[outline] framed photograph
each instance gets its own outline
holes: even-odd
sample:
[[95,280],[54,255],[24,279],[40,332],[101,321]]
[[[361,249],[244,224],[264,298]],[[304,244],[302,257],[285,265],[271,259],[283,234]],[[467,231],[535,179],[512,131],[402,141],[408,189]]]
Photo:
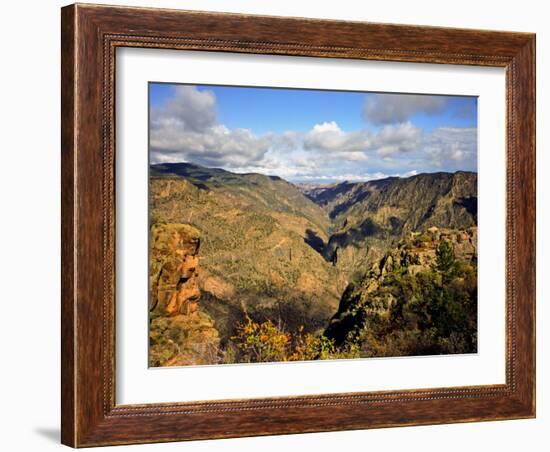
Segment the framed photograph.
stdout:
[[75,4],[62,8],[62,443],[78,447],[523,418],[535,417],[535,38],[534,34]]

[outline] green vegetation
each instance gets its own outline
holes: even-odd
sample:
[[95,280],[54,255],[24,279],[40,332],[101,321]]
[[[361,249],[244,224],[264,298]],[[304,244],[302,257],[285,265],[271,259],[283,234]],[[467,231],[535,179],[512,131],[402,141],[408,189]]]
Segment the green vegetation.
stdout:
[[201,235],[200,247],[202,307],[214,320],[224,345],[234,333],[236,322],[242,320],[242,303],[256,321],[272,320],[278,322],[280,318],[287,328],[295,329],[303,323],[308,331],[322,330],[337,308],[340,296],[346,285],[346,278],[323,257],[311,242],[312,236],[323,245],[328,240],[327,229],[330,223],[326,213],[291,184],[281,179],[256,174],[242,175],[184,164],[169,167],[168,173],[163,173],[155,165],[150,182],[150,217],[152,222],[177,223],[189,224],[199,230]]
[[[174,365],[282,361],[475,352],[477,348],[477,282],[476,175],[472,173],[441,173],[320,187],[298,187],[279,178],[254,174],[240,174],[183,163],[151,166],[150,187],[150,218],[152,243],[161,244],[152,248],[150,267],[152,308],[150,328],[150,364],[155,366]],[[178,244],[164,230],[189,236]]]
[[442,241],[435,245],[436,258],[434,264],[417,272],[411,271],[411,265],[406,252],[401,252],[402,260],[396,260],[394,264],[375,285],[374,290],[367,291],[366,287],[372,282],[372,274],[358,286],[350,288],[344,295],[339,312],[325,333],[337,343],[352,335],[361,344],[360,355],[364,357],[467,353],[477,351],[477,266],[473,260],[456,259],[452,243]]
[[468,228],[477,225],[477,174],[468,172],[421,174],[407,178],[393,178],[357,183],[346,182],[335,185],[311,187],[305,187],[304,192],[325,210],[332,220],[333,227],[324,254],[328,260],[333,261],[350,279],[357,269],[369,264],[383,255],[397,242],[413,232],[421,233],[416,239],[418,243],[429,241],[430,237],[426,231],[431,227],[458,229]]
[[181,315],[170,317],[159,316],[151,319],[149,335],[149,363],[150,367],[207,364],[220,363],[220,351],[218,334],[212,325],[212,321],[207,314],[199,313],[193,316],[187,316]]
[[238,325],[236,334],[228,348],[232,351],[229,358],[224,362],[265,362],[298,361],[321,359],[359,358],[359,345],[350,342],[337,347],[334,340],[323,335],[317,336],[311,333],[304,332],[304,327],[300,326],[295,332],[287,332],[275,325],[269,320],[259,323],[247,317],[245,322]]

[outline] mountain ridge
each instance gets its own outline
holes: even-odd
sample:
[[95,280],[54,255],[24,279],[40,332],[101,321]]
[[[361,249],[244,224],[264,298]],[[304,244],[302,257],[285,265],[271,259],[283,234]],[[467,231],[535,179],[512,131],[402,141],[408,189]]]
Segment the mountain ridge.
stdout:
[[201,272],[199,283],[202,295],[202,307],[215,321],[223,342],[235,334],[234,326],[244,318],[244,312],[254,318],[273,317],[291,328],[308,319],[308,327],[313,330],[322,329],[338,305],[340,294],[347,282],[332,265],[325,260],[317,246],[319,242],[327,243],[330,221],[325,212],[291,184],[281,179],[256,174],[240,175],[224,171],[213,171],[193,165],[180,164],[152,168],[150,180],[150,224],[163,223],[189,224],[201,232]]
[[306,324],[306,332],[322,334],[340,304],[342,295],[350,283],[361,280],[374,263],[410,233],[421,233],[434,226],[452,229],[465,229],[477,224],[477,174],[471,172],[439,173],[424,173],[406,178],[392,177],[365,182],[346,182],[318,187],[301,187],[279,177],[252,173],[238,174],[219,168],[210,168],[188,163],[150,164],[150,183],[149,196],[151,224],[187,224],[201,232],[200,273],[197,278],[201,294],[201,308],[214,322],[223,350],[235,334],[235,327],[247,318],[257,321],[271,320],[288,332]]
[[[219,167],[208,167],[188,162],[169,162],[167,163],[158,163],[150,164],[150,176],[163,176],[172,175],[184,177],[193,177],[200,179],[202,178],[207,180],[219,176],[260,176],[267,177],[273,180],[283,180],[297,187],[300,191],[308,196],[311,191],[333,188],[341,186],[351,186],[361,184],[377,183],[383,181],[392,181],[400,179],[409,179],[431,175],[456,174],[468,174],[477,176],[477,172],[473,171],[458,170],[454,172],[446,171],[424,172],[404,177],[402,176],[389,176],[362,181],[353,181],[345,180],[340,182],[320,183],[305,183],[288,181],[280,176],[274,175],[266,175],[262,173],[253,172],[239,173],[229,171]],[[192,170],[196,171],[194,176]]]

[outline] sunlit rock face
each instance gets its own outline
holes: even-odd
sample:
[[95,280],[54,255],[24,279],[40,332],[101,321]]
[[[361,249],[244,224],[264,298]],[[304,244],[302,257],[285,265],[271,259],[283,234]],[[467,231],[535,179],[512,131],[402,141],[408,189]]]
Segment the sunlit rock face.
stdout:
[[200,245],[200,235],[198,230],[187,224],[160,224],[152,225],[150,236],[150,366],[172,366],[216,363],[219,343],[219,336],[209,316],[200,310],[199,304],[201,296],[199,284],[200,263],[198,253]]

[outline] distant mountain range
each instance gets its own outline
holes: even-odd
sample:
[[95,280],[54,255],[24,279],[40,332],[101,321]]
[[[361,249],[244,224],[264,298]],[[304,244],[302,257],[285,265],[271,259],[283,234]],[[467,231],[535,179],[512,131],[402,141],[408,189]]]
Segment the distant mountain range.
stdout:
[[445,172],[419,174],[406,178],[392,177],[373,181],[356,183],[345,182],[327,186],[310,186],[302,187],[303,193],[325,210],[333,223],[330,238],[324,250],[325,257],[350,273],[360,264],[367,263],[378,257],[391,245],[411,232],[424,230],[432,226],[451,228],[466,228],[477,224],[477,173],[469,172],[443,173]]
[[150,165],[150,216],[152,224],[165,223],[189,224],[199,231],[201,269],[197,279],[201,292],[201,306],[214,321],[223,345],[234,333],[234,326],[246,314],[261,320],[268,318],[290,329],[303,325],[312,332],[323,331],[338,308],[345,289],[352,282],[362,280],[372,266],[397,244],[414,233],[423,232],[432,227],[454,230],[471,228],[477,225],[477,174],[472,172],[428,173],[405,178],[392,177],[368,182],[346,182],[328,185],[296,185],[276,176],[267,176],[254,173],[242,174],[186,163],[166,163]]

